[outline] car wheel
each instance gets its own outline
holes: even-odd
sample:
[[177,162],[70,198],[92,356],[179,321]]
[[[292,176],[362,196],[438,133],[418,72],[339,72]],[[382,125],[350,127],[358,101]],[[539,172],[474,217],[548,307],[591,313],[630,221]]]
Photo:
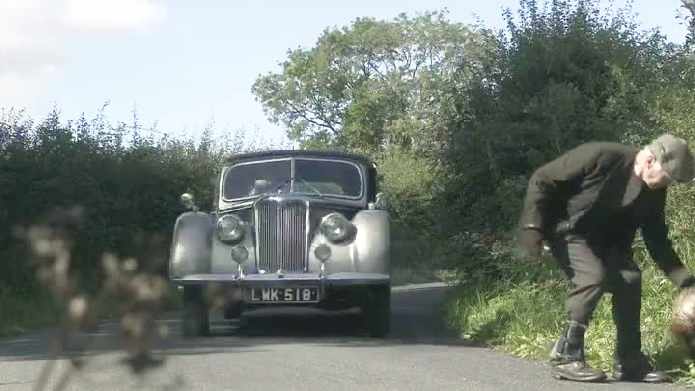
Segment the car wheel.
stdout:
[[186,286],[184,289],[182,327],[184,336],[188,337],[209,335],[209,320],[208,307],[206,303],[202,287],[198,286]]
[[390,329],[390,286],[371,287],[366,297],[367,301],[363,306],[362,309],[367,328],[369,335],[373,337],[382,338],[386,336]]

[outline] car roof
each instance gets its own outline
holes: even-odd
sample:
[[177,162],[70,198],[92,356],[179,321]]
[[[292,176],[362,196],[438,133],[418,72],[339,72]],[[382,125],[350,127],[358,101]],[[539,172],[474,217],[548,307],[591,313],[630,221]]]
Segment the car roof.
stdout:
[[243,161],[272,158],[297,157],[311,157],[334,158],[338,158],[356,161],[364,164],[370,166],[374,163],[368,157],[358,154],[339,151],[299,150],[269,150],[267,151],[263,151],[230,155],[226,159],[226,163],[231,164]]

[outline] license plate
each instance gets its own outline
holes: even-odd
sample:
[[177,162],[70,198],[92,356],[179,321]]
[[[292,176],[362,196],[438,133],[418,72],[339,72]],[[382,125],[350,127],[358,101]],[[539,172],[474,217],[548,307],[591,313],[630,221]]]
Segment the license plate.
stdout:
[[251,288],[249,294],[251,302],[276,303],[310,303],[319,301],[319,291],[317,287],[296,287],[294,288]]

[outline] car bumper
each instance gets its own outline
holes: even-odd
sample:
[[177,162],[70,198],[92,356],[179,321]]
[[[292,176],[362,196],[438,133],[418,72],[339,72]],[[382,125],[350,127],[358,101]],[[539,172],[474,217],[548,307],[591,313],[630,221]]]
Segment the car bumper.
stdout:
[[276,274],[252,274],[241,277],[235,274],[199,274],[189,275],[183,278],[177,279],[173,279],[171,282],[177,285],[204,285],[213,283],[234,285],[240,287],[284,287],[310,284],[319,286],[323,288],[350,286],[377,285],[386,285],[390,284],[390,278],[389,274],[371,273],[342,272],[323,275],[313,273],[291,274],[280,275]]

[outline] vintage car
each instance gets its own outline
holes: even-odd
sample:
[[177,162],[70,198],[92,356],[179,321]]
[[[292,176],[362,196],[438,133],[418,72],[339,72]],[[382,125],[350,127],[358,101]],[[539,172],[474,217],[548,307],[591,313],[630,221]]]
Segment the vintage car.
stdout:
[[[183,333],[188,336],[203,335],[209,333],[209,311],[211,303],[221,301],[226,319],[240,317],[243,311],[260,307],[289,305],[294,306],[313,306],[331,311],[359,307],[369,335],[381,337],[388,333],[390,322],[390,225],[388,212],[382,208],[376,190],[376,165],[364,157],[347,153],[307,151],[271,151],[236,155],[228,159],[219,174],[215,198],[215,210],[210,213],[199,212],[190,194],[182,194],[182,200],[190,210],[180,215],[175,224],[169,262],[170,281],[183,289]],[[217,292],[212,301],[210,291]]]

